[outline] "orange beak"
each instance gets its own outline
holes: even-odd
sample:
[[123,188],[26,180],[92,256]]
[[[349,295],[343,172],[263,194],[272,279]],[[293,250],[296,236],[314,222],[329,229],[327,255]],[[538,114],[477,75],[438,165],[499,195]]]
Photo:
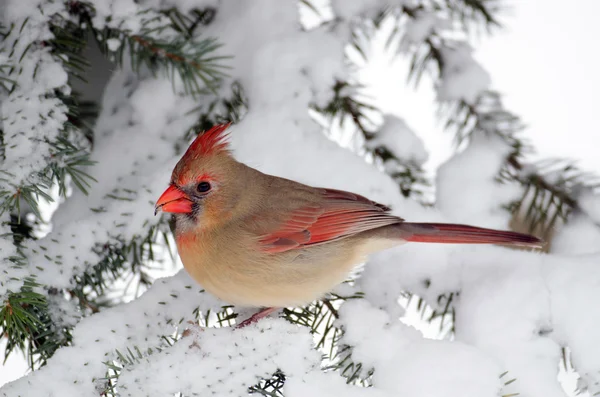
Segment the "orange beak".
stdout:
[[155,216],[158,211],[162,211],[172,213],[192,213],[192,206],[193,202],[188,198],[186,194],[173,185],[170,185],[164,192],[160,197],[156,203],[155,208]]

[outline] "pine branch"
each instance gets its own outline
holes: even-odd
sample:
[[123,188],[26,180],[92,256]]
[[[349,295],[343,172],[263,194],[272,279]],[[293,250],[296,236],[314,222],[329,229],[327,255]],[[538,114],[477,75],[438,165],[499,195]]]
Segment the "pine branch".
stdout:
[[248,110],[248,100],[244,92],[242,85],[238,82],[232,82],[230,88],[231,92],[229,97],[221,98],[217,98],[209,102],[208,105],[202,105],[192,110],[190,113],[198,113],[197,121],[187,131],[176,148],[178,151],[183,152],[188,145],[190,140],[196,136],[202,131],[206,131],[216,124],[221,124],[229,122],[236,124],[244,117]]
[[[130,276],[138,284],[129,286],[137,291],[136,296],[141,294],[141,290],[151,285],[153,280],[148,274],[149,262],[155,260],[159,247],[158,240],[165,236],[164,225],[159,224],[149,228],[146,236],[137,236],[128,242],[116,237],[114,241],[96,245],[99,262],[89,267],[81,274],[75,275],[73,281],[75,287],[65,292],[77,299],[83,313],[89,311],[96,313],[103,307],[121,303],[120,298],[110,302],[104,299],[107,291],[111,289],[115,281]],[[70,343],[70,334],[72,325],[56,328],[48,314],[48,303],[46,297],[39,292],[41,286],[36,283],[34,278],[26,278],[20,292],[9,292],[3,308],[0,308],[0,331],[9,337],[5,354],[5,358],[17,348],[27,354],[29,364],[32,369],[39,367],[60,347]],[[15,267],[28,265],[25,256],[14,258]],[[49,288],[56,296],[64,291]]]
[[[0,63],[0,87],[4,93],[9,94],[15,89],[17,85],[17,81],[9,76],[14,72],[15,65],[10,62],[10,58],[8,56],[5,63]],[[7,39],[11,34],[15,28],[14,24],[7,28],[0,23],[0,34],[1,42]],[[6,52],[5,49],[0,47],[0,54],[4,54]],[[4,143],[2,139],[2,146],[4,146]],[[2,153],[2,159],[4,156]],[[0,133],[2,133],[1,128]]]
[[126,351],[115,350],[117,357],[115,360],[104,362],[107,369],[105,378],[99,380],[102,384],[101,396],[110,397],[114,397],[118,396],[117,390],[119,377],[123,370],[141,363],[144,359],[162,351],[164,348],[172,346],[182,337],[180,336],[163,336],[162,340],[163,344],[153,348],[149,348],[143,351],[138,346],[128,347]]
[[362,134],[370,137],[373,133],[367,125],[370,121],[365,113],[368,111],[376,111],[375,107],[359,100],[352,95],[357,90],[361,88],[360,86],[354,86],[347,82],[337,80],[332,88],[334,96],[331,101],[323,107],[314,107],[316,110],[329,116],[333,119],[339,119],[340,126],[343,126],[346,121],[346,116],[348,116]]
[[502,177],[519,182],[524,188],[524,192],[519,201],[510,204],[508,208],[513,214],[514,218],[524,223],[526,232],[540,234],[548,241],[551,237],[552,233],[559,220],[567,223],[570,214],[579,209],[578,194],[582,188],[594,189],[600,186],[600,181],[597,176],[585,173],[569,162],[558,160],[553,160],[531,166],[523,165],[515,154],[508,157],[506,170]]
[[[554,182],[549,182],[546,177],[544,167],[536,170],[532,167],[523,166],[520,159],[525,153],[534,151],[518,134],[525,128],[519,117],[504,108],[500,95],[493,91],[484,91],[472,104],[464,100],[441,103],[439,116],[446,119],[445,128],[454,131],[456,147],[463,145],[475,134],[492,134],[499,137],[513,148],[513,152],[507,159],[506,165],[499,176],[499,180],[517,182],[523,186],[524,194],[519,201],[507,205],[514,218],[525,223],[525,231],[537,234],[544,238],[549,238],[558,220],[566,221],[569,215],[577,206],[575,192],[579,186],[596,186],[596,178],[579,170],[571,164],[560,165],[560,162],[552,161],[544,166],[552,170]],[[423,72],[430,71],[435,79],[439,79],[447,66],[442,53],[442,48],[447,45],[442,37],[433,30],[423,43],[412,50],[412,57],[409,78],[417,84]],[[495,19],[487,15],[492,8],[484,8],[490,5],[482,1],[468,1],[460,6],[469,7],[472,12],[478,12],[488,23],[495,23]],[[404,13],[415,19],[419,14],[412,9],[404,7]]]
[[374,140],[377,136],[377,130],[367,113],[376,113],[377,109],[371,105],[356,98],[360,86],[352,86],[349,82],[337,81],[333,87],[334,95],[331,101],[323,107],[313,107],[320,113],[324,115],[330,120],[339,120],[340,127],[344,127],[345,123],[351,122],[366,143],[365,148],[368,155],[373,157],[399,185],[400,191],[405,197],[423,198],[427,188],[431,185],[420,165],[414,162],[397,158],[391,150],[384,145],[369,145],[369,141]]
[[125,60],[126,51],[129,56],[132,68],[138,72],[144,67],[156,74],[161,73],[170,78],[175,86],[177,76],[183,85],[185,93],[194,95],[215,92],[226,75],[224,71],[226,67],[221,63],[230,57],[215,55],[220,46],[215,39],[210,38],[200,39],[195,36],[195,29],[202,24],[208,24],[214,17],[215,10],[211,9],[193,11],[191,16],[186,16],[173,9],[162,12],[170,19],[171,24],[160,24],[150,13],[145,25],[139,34],[132,34],[128,31],[114,28],[96,29],[92,23],[95,10],[90,4],[83,2],[72,2],[70,9],[72,15],[79,17],[81,27],[84,22],[102,52],[110,59],[121,65]]
[[[0,213],[9,212],[16,220],[17,225],[22,222],[21,216],[24,210],[31,211],[39,220],[41,217],[38,207],[38,199],[42,198],[48,201],[53,201],[52,197],[47,193],[54,183],[59,183],[61,194],[66,195],[66,175],[70,176],[74,184],[85,192],[93,178],[83,170],[92,164],[89,160],[89,150],[83,145],[78,145],[78,129],[67,121],[62,126],[55,137],[49,138],[43,135],[35,139],[49,146],[49,155],[46,167],[36,171],[24,180],[15,179],[14,173],[8,170],[0,170],[2,185],[0,189]],[[20,38],[11,38],[11,42],[5,43],[10,47],[12,42],[13,51],[9,55],[13,63],[6,67],[0,67],[10,78],[14,73],[17,78],[20,73],[16,67],[38,44],[40,48],[49,47],[51,53],[63,66],[71,76],[80,77],[88,63],[80,55],[85,44],[75,25],[56,15],[50,18],[50,31],[55,35],[52,39],[38,43],[29,43],[19,55],[14,50]],[[41,124],[63,111],[72,116],[77,113],[76,103],[64,101],[66,95],[59,88],[45,94],[45,99],[58,99],[58,106],[39,116]],[[12,95],[18,86],[16,80],[9,90],[8,102],[12,100]],[[2,148],[3,158],[7,143],[2,131]],[[17,30],[14,26],[8,31],[3,33],[5,38]],[[24,20],[18,32],[22,32],[27,26],[27,20]],[[33,72],[33,78],[39,72],[39,62]],[[23,93],[19,93],[18,98],[22,97]]]
[[285,374],[279,370],[273,374],[271,378],[267,379],[262,379],[258,384],[253,386],[248,389],[249,394],[254,394],[267,397],[284,397],[282,390],[285,384],[286,378]]
[[51,322],[47,314],[48,303],[46,297],[37,292],[39,286],[33,278],[26,278],[23,282],[23,286],[19,292],[9,293],[5,300],[0,308],[0,332],[7,338],[7,342],[4,354],[6,359],[16,349],[27,353],[29,365],[32,369],[45,363],[61,345],[68,343],[68,339],[63,341],[58,341],[51,331]]
[[[211,39],[198,40],[193,37],[195,27],[184,24],[188,32],[184,33],[167,24],[157,27],[149,14],[147,24],[140,34],[131,34],[123,30],[105,28],[99,31],[92,25],[93,7],[88,3],[73,1],[66,4],[72,18],[64,18],[59,15],[48,16],[51,31],[55,37],[46,41],[29,44],[21,54],[13,54],[21,60],[37,48],[49,48],[52,55],[59,60],[71,78],[83,79],[89,63],[82,55],[88,36],[99,37],[101,46],[110,57],[122,53],[125,47],[130,48],[131,60],[137,69],[143,65],[153,71],[167,73],[173,79],[180,78],[187,92],[198,92],[216,88],[223,73],[219,63],[224,57],[213,56],[218,45]],[[5,212],[11,213],[11,229],[16,244],[33,237],[31,224],[25,222],[24,213],[31,212],[40,220],[39,199],[54,200],[48,193],[53,185],[58,184],[60,196],[66,197],[70,182],[85,194],[94,180],[85,170],[93,165],[88,156],[94,142],[91,126],[97,114],[94,104],[81,104],[74,93],[56,89],[47,95],[62,102],[67,118],[56,138],[51,140],[40,137],[50,148],[47,166],[20,183],[10,170],[0,170],[0,215]],[[99,300],[117,278],[131,277],[133,289],[145,288],[153,282],[148,274],[147,264],[154,256],[154,242],[159,229],[151,228],[147,236],[137,237],[130,241],[114,240],[98,247],[99,262],[75,278],[76,287],[68,292],[72,298],[76,297],[83,311],[95,312],[108,303]],[[16,347],[22,349],[26,346],[31,367],[44,362],[68,338],[69,330],[54,329],[43,314],[48,312],[44,306],[45,297],[28,287],[22,291],[9,293],[6,300],[11,304],[5,307],[2,330],[11,335],[7,355]],[[17,86],[11,75],[17,73],[16,62],[0,65],[0,82],[10,95]],[[196,14],[197,24],[208,23],[210,11]],[[36,297],[35,304],[19,307],[23,297]],[[114,42],[109,40],[117,37],[123,40],[122,46],[113,52]],[[13,26],[9,29],[0,29],[4,38],[19,28]],[[7,149],[4,134],[0,133],[2,154]],[[28,25],[26,20],[19,29],[23,30]],[[176,13],[170,12],[172,22]],[[14,324],[23,324],[15,328]]]
[[[499,137],[514,149],[512,154],[507,157],[505,165],[499,176],[501,182],[516,182],[523,186],[524,192],[520,200],[507,206],[515,219],[520,219],[528,233],[535,233],[546,239],[550,237],[558,220],[567,221],[569,214],[578,207],[576,195],[578,189],[583,186],[592,187],[598,186],[598,178],[582,171],[569,162],[555,160],[528,166],[523,164],[521,158],[527,153],[533,152],[533,148],[526,142],[520,138],[519,134],[524,128],[520,118],[505,109],[498,93],[489,91],[482,94],[473,105],[463,101],[447,106],[448,119],[445,128],[454,130],[457,146],[467,141],[475,134],[492,134]],[[552,182],[548,181],[548,176],[552,177]]]
[[71,78],[75,77],[82,81],[86,82],[84,75],[90,65],[88,61],[83,57],[82,53],[85,48],[87,41],[85,31],[72,21],[66,20],[59,15],[55,15],[49,28],[54,36],[50,41],[41,42],[42,46],[47,46],[51,48],[51,52],[55,57],[59,58]]
[[315,347],[323,353],[325,362],[328,363],[325,369],[339,372],[341,376],[346,378],[347,383],[358,384],[365,386],[369,385],[369,380],[373,372],[373,369],[366,370],[361,363],[355,362],[352,358],[352,347],[340,343],[344,330],[335,322],[338,318],[338,308],[345,302],[352,299],[362,299],[362,293],[357,293],[349,296],[344,296],[333,294],[322,300],[316,301],[304,307],[284,309],[283,317],[292,323],[310,328],[315,337],[316,343]]
[[61,99],[64,104],[68,107],[68,111],[67,115],[68,119],[68,123],[81,133],[87,142],[87,145],[92,151],[94,140],[93,126],[99,114],[99,105],[92,101],[81,99],[81,94],[76,91],[72,91],[68,96],[61,92],[56,92],[57,97]]
[[163,249],[161,242],[167,239],[164,222],[148,227],[145,236],[136,236],[130,240],[126,241],[118,237],[111,241],[97,244],[94,250],[99,259],[97,263],[88,267],[83,273],[75,275],[73,279],[75,286],[68,292],[78,298],[83,308],[91,308],[93,312],[99,307],[122,303],[118,300],[115,302],[99,302],[99,298],[104,296],[117,280],[129,279],[128,288],[136,291],[137,297],[155,281],[149,275],[148,263],[155,260],[159,249]]
[[496,15],[498,14],[501,9],[501,3],[497,0],[445,0],[446,6],[452,13],[458,16],[458,18],[467,30],[471,24],[485,27],[488,31],[494,27],[502,27]]
[[199,27],[209,25],[213,20],[217,12],[216,8],[208,7],[203,9],[192,9],[189,15],[187,15],[174,8],[169,9],[161,12],[170,19],[173,29],[189,39],[194,38],[196,31]]
[[82,192],[86,193],[91,181],[96,181],[84,169],[94,164],[89,159],[89,151],[85,148],[75,146],[68,137],[70,133],[66,130],[54,141],[46,141],[52,150],[48,159],[48,166],[19,184],[14,182],[15,175],[11,171],[0,170],[0,181],[4,183],[0,189],[0,215],[6,212],[16,215],[17,224],[22,221],[21,215],[25,209],[32,212],[38,219],[42,219],[37,201],[41,198],[49,202],[53,202],[54,198],[48,194],[53,184],[58,182],[60,189],[60,194],[66,196],[66,175],[70,176],[72,181]]
[[[207,89],[214,92],[220,84],[221,80],[225,75],[222,71],[223,67],[216,62],[224,60],[228,57],[211,55],[221,46],[214,39],[206,39],[200,42],[191,43],[187,40],[175,40],[171,42],[158,41],[146,36],[133,36],[128,39],[132,50],[132,65],[137,71],[142,63],[153,69],[157,66],[163,69],[166,75],[173,75],[176,71],[183,81],[186,93],[195,94],[205,93]],[[199,81],[203,82],[202,86]]]

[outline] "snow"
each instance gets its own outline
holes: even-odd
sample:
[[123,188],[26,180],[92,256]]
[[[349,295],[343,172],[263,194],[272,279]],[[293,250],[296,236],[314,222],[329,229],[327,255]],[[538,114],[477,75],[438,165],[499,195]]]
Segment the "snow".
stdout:
[[596,223],[600,223],[600,199],[597,194],[595,194],[592,188],[583,189],[578,195],[577,200],[581,209]]
[[385,10],[386,8],[391,7],[409,6],[414,5],[415,1],[411,0],[394,0],[390,1],[382,0],[332,0],[332,6],[336,15],[342,18],[351,20],[361,18],[373,18],[380,12]]
[[419,45],[434,33],[442,32],[451,29],[451,22],[435,12],[425,10],[421,10],[416,13],[415,17],[408,20],[405,26],[405,30],[402,39],[402,47],[413,45]]
[[219,0],[144,0],[137,2],[145,8],[152,8],[169,9],[175,7],[183,13],[187,13],[195,9],[200,10],[211,8],[218,8],[219,4]]
[[416,397],[439,396],[497,396],[500,389],[499,375],[502,371],[497,362],[489,356],[466,344],[458,342],[453,343],[424,339],[418,331],[394,319],[387,313],[374,307],[366,301],[352,301],[343,305],[340,315],[345,333],[342,341],[354,347],[352,358],[375,369],[373,377],[373,388],[383,390],[392,395],[408,395]]
[[437,99],[442,102],[456,100],[463,100],[471,104],[475,103],[479,95],[489,88],[491,84],[491,79],[489,75],[477,61],[472,56],[473,49],[467,44],[463,42],[446,42],[439,50],[444,65],[440,76],[440,81],[436,84]]
[[481,226],[486,227],[506,229],[511,215],[502,206],[519,199],[523,193],[520,185],[514,184],[501,183],[495,180],[506,159],[513,149],[497,136],[480,134],[473,137],[467,148],[440,166],[436,178],[436,206],[452,221],[457,223],[474,222]]
[[382,126],[373,139],[367,142],[367,147],[374,149],[380,146],[384,146],[394,154],[398,159],[421,165],[427,161],[428,155],[422,140],[411,130],[404,120],[392,115],[386,115]]
[[568,223],[564,225],[557,231],[552,240],[551,253],[577,255],[598,253],[600,250],[600,229],[597,224],[584,214],[580,213],[575,213],[570,218]]
[[18,186],[26,181],[31,174],[42,169],[46,165],[51,154],[50,142],[56,139],[59,130],[66,120],[66,106],[56,99],[48,96],[56,89],[63,89],[67,83],[67,75],[61,63],[50,54],[50,49],[40,46],[38,42],[52,38],[46,18],[50,15],[61,12],[64,7],[60,4],[35,1],[18,2],[10,0],[3,8],[7,10],[0,18],[0,26],[10,26],[12,22],[21,29],[13,28],[0,46],[0,52],[12,54],[4,64],[14,66],[17,72],[5,77],[15,81],[16,87],[10,95],[4,94],[0,105],[1,123],[6,149],[3,169],[10,172],[10,181],[0,181],[0,190],[14,192]]
[[[406,246],[376,255],[366,268],[359,287],[375,306],[383,307],[394,316],[399,315],[392,299],[405,290],[413,291],[434,304],[438,295],[460,291],[460,296],[455,300],[456,320],[455,340],[476,347],[500,363],[501,372],[507,371],[519,381],[506,387],[507,394],[514,392],[534,396],[565,396],[556,378],[560,356],[560,347],[577,345],[598,346],[597,335],[593,330],[598,324],[600,313],[589,309],[590,300],[597,293],[600,274],[597,267],[598,256],[557,257],[491,247],[474,247],[470,249],[460,247],[438,248],[435,256],[432,249]],[[593,386],[597,376],[591,368],[597,368],[600,363],[594,349],[583,349],[577,352],[581,361],[575,368],[589,378],[587,384]],[[430,280],[429,286],[424,288],[424,280]],[[578,308],[585,311],[585,316]]]
[[115,52],[119,49],[121,45],[121,41],[115,38],[110,39],[106,40],[107,46],[110,51]]
[[[349,301],[341,306],[339,324],[345,331],[342,342],[353,347],[353,359],[374,370],[370,389],[346,384],[338,373],[321,371],[321,357],[308,330],[271,317],[241,330],[190,325],[209,310],[214,313],[226,304],[204,292],[184,271],[157,281],[138,299],[83,317],[74,302],[40,288],[49,297],[50,313],[58,325],[74,326],[72,344],[58,350],[45,367],[0,388],[0,395],[97,396],[104,390],[109,363],[120,363],[119,352],[140,351],[140,357],[124,365],[118,380],[118,394],[126,396],[185,394],[247,395],[247,388],[281,368],[286,375],[285,396],[398,396],[487,397],[516,394],[533,397],[565,396],[557,379],[561,346],[570,346],[574,366],[590,393],[598,392],[600,364],[599,308],[600,274],[596,220],[596,199],[584,196],[582,211],[558,233],[550,255],[490,246],[406,245],[375,254],[354,284],[341,287],[345,292],[364,291],[366,299]],[[387,2],[335,1],[331,5],[341,21],[301,31],[296,3],[277,0],[222,2],[213,22],[201,34],[216,37],[224,43],[220,53],[233,55],[222,93],[236,80],[243,84],[250,108],[245,118],[231,128],[231,144],[236,158],[263,171],[314,185],[350,190],[391,206],[394,212],[410,221],[461,222],[506,229],[509,217],[502,207],[523,194],[519,187],[498,184],[496,176],[510,148],[494,136],[476,135],[466,148],[441,167],[436,182],[436,208],[425,208],[401,196],[395,183],[372,164],[328,139],[308,114],[309,105],[327,103],[334,81],[348,76],[344,53],[353,19],[374,14]],[[0,278],[2,293],[17,290],[25,274],[34,274],[41,284],[58,289],[72,287],[73,278],[98,262],[97,247],[131,240],[159,222],[153,215],[153,202],[167,185],[171,169],[180,155],[175,149],[196,118],[191,110],[206,102],[183,95],[181,86],[143,70],[133,74],[127,63],[112,76],[103,96],[102,110],[95,127],[92,175],[97,179],[87,196],[77,191],[53,214],[53,229],[45,238],[25,243],[28,267],[7,269]],[[2,99],[2,112],[9,141],[18,145],[2,165],[14,168],[18,182],[45,164],[49,148],[41,141],[32,140],[34,133],[52,139],[64,119],[64,109],[41,94],[67,84],[61,66],[43,47],[28,51],[23,76],[30,77],[34,63],[43,68],[30,86],[23,77],[23,87],[31,90]],[[462,99],[472,103],[489,85],[489,75],[473,60],[471,47],[461,42],[441,49],[446,66],[436,90],[440,101]],[[397,302],[406,290],[419,296],[438,310],[441,296],[454,293],[455,331],[452,340],[431,340],[400,320],[405,309]],[[422,163],[428,158],[425,146],[400,118],[389,117],[371,144],[385,144],[401,159]],[[114,1],[93,1],[98,13],[92,23],[140,32],[148,16],[140,13],[144,3]],[[415,42],[437,25],[434,14],[421,14],[409,31]],[[23,42],[48,36],[46,20],[39,15],[28,23]],[[23,19],[38,12],[12,2],[4,18]],[[213,1],[172,0],[149,5],[215,6]],[[0,240],[3,259],[16,253],[9,240]],[[37,114],[52,109],[56,114],[38,129]],[[162,337],[180,336],[186,328],[191,333],[169,346]],[[17,119],[21,109],[29,115],[27,121]],[[63,3],[51,3],[54,10],[61,11]]]
[[312,338],[306,329],[297,327],[282,320],[265,319],[259,323],[241,330],[235,330],[231,328],[197,330],[170,349],[142,360],[141,364],[120,376],[119,383],[122,396],[143,396],[150,390],[157,395],[169,395],[180,392],[186,395],[199,394],[216,390],[223,395],[238,396],[247,396],[247,388],[255,384],[262,378],[268,378],[279,369],[288,374],[305,374],[319,368],[320,356],[318,352],[312,349]]
[[164,26],[167,22],[165,17],[153,12],[146,13],[144,8],[143,8],[133,0],[94,0],[89,2],[94,8],[96,13],[92,19],[92,23],[96,28],[101,29],[107,27],[124,30],[134,34],[139,34],[145,28],[150,28],[149,20],[153,26]]
[[365,388],[352,386],[346,383],[345,379],[334,373],[326,373],[313,371],[302,377],[293,377],[288,380],[284,388],[285,395],[291,397],[319,396],[322,397],[335,397],[339,396],[352,397],[390,397],[393,395],[376,388]]
[[23,283],[22,281],[23,277],[27,277],[29,273],[28,269],[18,265],[12,262],[11,259],[19,256],[17,250],[10,237],[10,229],[8,225],[2,224],[0,227],[0,250],[0,257],[2,269],[0,276],[0,297],[4,298],[6,291],[18,291],[21,287]]
[[33,384],[43,384],[45,397],[69,395],[88,396],[97,395],[96,387],[102,387],[102,382],[107,370],[105,361],[117,359],[116,349],[124,352],[136,345],[142,351],[162,345],[161,340],[162,335],[170,335],[180,327],[186,327],[186,320],[192,320],[194,310],[204,313],[208,310],[218,310],[223,304],[202,291],[184,271],[170,278],[157,280],[149,291],[133,302],[105,310],[98,314],[82,319],[74,330],[72,346],[60,349],[51,359],[48,365],[0,389],[0,396],[12,396],[22,392],[23,388],[30,390]]

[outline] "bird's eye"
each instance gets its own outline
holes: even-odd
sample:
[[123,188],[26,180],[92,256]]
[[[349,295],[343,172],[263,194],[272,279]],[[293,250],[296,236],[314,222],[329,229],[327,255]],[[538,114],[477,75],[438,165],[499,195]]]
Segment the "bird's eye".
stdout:
[[197,191],[201,193],[205,193],[209,191],[211,188],[211,186],[209,182],[203,181],[197,185]]

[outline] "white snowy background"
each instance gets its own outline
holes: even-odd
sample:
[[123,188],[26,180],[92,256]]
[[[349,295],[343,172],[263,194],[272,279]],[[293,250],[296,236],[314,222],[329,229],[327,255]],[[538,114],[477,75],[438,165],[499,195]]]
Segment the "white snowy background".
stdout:
[[[561,385],[557,379],[562,345],[571,348],[573,363],[581,376],[578,387],[600,392],[600,310],[596,307],[600,294],[600,237],[586,233],[590,226],[584,223],[566,229],[557,237],[556,252],[548,255],[492,247],[404,246],[374,256],[357,285],[368,298],[343,305],[340,320],[346,329],[345,342],[355,347],[355,359],[375,369],[372,389],[347,386],[339,375],[319,371],[320,358],[307,331],[274,318],[240,331],[210,329],[190,335],[190,343],[183,341],[124,372],[119,382],[122,395],[168,395],[181,391],[187,394],[215,386],[241,393],[260,376],[268,376],[278,368],[290,375],[285,390],[287,396],[494,396],[518,393],[523,396],[560,397],[575,390],[573,381]],[[417,94],[406,87],[407,64],[376,53],[362,75],[380,109],[403,118],[423,141],[431,173],[439,167],[435,209],[426,210],[414,202],[400,198],[393,181],[361,159],[324,138],[305,110],[310,101],[326,102],[333,76],[343,75],[341,31],[297,32],[297,9],[262,0],[243,7],[237,2],[222,3],[220,11],[228,20],[215,19],[214,34],[225,42],[225,50],[235,54],[232,73],[240,77],[254,107],[232,133],[233,149],[238,159],[267,172],[313,184],[355,191],[392,206],[395,212],[410,220],[463,222],[506,229],[509,216],[497,207],[519,194],[516,190],[499,189],[492,181],[508,149],[494,139],[476,139],[465,151],[449,160],[451,137],[436,124],[433,104],[436,93],[425,78]],[[600,172],[600,159],[594,152],[600,117],[593,107],[600,82],[597,73],[599,62],[590,51],[600,33],[594,18],[600,10],[597,1],[579,1],[577,7],[566,8],[563,1],[514,3],[513,18],[505,18],[508,31],[483,41],[475,56],[490,74],[493,87],[506,94],[506,106],[522,116],[530,126],[526,133],[543,156],[564,156],[578,159],[586,170]],[[103,138],[93,154],[100,162],[96,171],[99,192],[121,177],[141,190],[132,204],[109,205],[111,213],[133,213],[122,233],[129,234],[149,216],[134,207],[152,202],[165,184],[175,161],[166,130],[183,130],[191,122],[182,115],[194,101],[174,94],[168,80],[143,79],[130,86],[131,72],[116,71],[106,92],[103,112],[95,129]],[[158,335],[173,332],[172,320],[186,317],[200,304],[203,309],[216,308],[222,304],[206,296],[199,300],[198,289],[183,271],[170,278],[160,280],[138,300],[81,320],[75,329],[73,346],[59,350],[46,367],[1,389],[0,396],[32,395],[75,396],[97,395],[89,378],[104,376],[104,362],[116,348],[152,346]],[[440,294],[461,290],[454,340],[432,340],[397,319],[404,313],[397,301],[401,291],[410,290],[432,301]],[[65,240],[77,232],[79,246],[88,247],[98,237],[84,232],[82,225],[108,235],[116,220],[89,214],[89,208],[106,204],[93,190],[89,199],[75,194],[64,213],[59,209],[53,221]],[[476,81],[448,90],[446,95],[472,95],[474,90],[486,88],[486,78],[475,68]],[[23,374],[24,365],[14,356],[0,370],[0,385]],[[407,131],[401,139],[413,149],[402,154],[425,160],[419,140]],[[74,269],[90,252],[83,248],[64,261]],[[141,177],[121,174],[123,168],[145,170]],[[505,387],[499,375],[507,371],[516,381]],[[584,209],[593,217],[598,205],[591,200]],[[152,158],[138,150],[141,144],[153,149]],[[53,283],[69,282],[52,272]],[[423,279],[431,279],[430,288],[423,288]],[[235,31],[254,32],[236,36]]]

